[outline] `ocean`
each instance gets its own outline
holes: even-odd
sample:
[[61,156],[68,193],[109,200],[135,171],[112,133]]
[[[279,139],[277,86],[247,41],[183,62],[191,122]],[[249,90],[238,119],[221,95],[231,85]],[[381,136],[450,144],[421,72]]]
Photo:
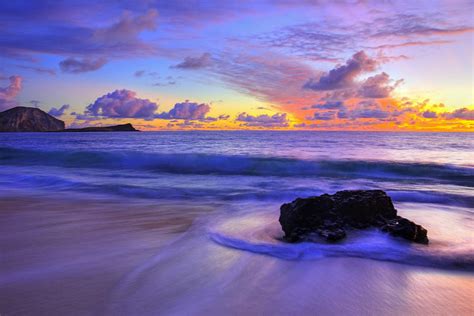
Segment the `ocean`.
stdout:
[[[323,132],[229,131],[191,131],[187,132],[89,133],[0,133],[1,248],[0,295],[9,299],[0,301],[0,314],[62,314],[66,313],[123,315],[190,314],[285,314],[318,312],[332,314],[378,314],[474,312],[474,136],[468,133]],[[391,196],[400,214],[428,228],[429,245],[410,244],[375,230],[351,232],[346,240],[338,244],[314,243],[287,244],[281,240],[282,232],[278,222],[279,206],[296,198],[350,189],[383,189]]]

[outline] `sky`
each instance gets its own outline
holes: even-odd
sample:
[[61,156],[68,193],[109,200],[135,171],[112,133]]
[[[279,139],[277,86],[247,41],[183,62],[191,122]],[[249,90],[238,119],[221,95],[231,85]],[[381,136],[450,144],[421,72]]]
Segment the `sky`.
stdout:
[[164,1],[147,0],[63,1],[0,1],[0,110],[21,106],[37,107],[66,122],[67,127],[100,126],[130,122],[140,130],[223,129],[348,130],[433,131],[474,131],[474,0],[436,1],[354,1],[267,0],[255,1],[184,0]]

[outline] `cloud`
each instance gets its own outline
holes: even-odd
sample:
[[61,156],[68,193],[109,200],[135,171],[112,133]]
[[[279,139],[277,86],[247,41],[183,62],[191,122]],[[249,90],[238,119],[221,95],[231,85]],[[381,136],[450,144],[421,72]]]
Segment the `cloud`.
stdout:
[[[161,77],[158,72],[154,71],[138,70],[136,71],[135,71],[133,75],[138,78],[145,77],[143,76],[148,76],[153,78],[156,79],[160,79]],[[165,79],[169,80],[174,78],[171,76],[167,76]],[[179,77],[174,77],[181,79],[180,75]]]
[[173,68],[186,69],[198,69],[207,67],[211,65],[212,63],[211,55],[208,53],[203,53],[201,56],[197,57],[186,57],[184,61],[174,66],[171,67]]
[[344,102],[340,101],[326,101],[325,103],[321,103],[317,104],[311,106],[311,108],[320,109],[332,110],[335,109],[345,109]]
[[116,90],[100,97],[95,100],[95,102],[87,106],[83,118],[89,116],[96,117],[100,116],[110,118],[132,118],[153,119],[155,112],[158,108],[157,104],[147,99],[137,98],[134,91],[124,89],[122,90]]
[[201,128],[205,125],[204,124],[196,122],[196,121],[185,120],[185,121],[181,123],[178,123],[174,124],[178,127],[185,128]]
[[352,111],[350,116],[352,119],[361,118],[366,118],[383,119],[387,118],[391,116],[391,112],[384,110],[380,108],[367,108],[365,109],[360,109]]
[[145,74],[145,70],[137,70],[134,74],[135,77],[141,77]]
[[305,128],[309,126],[309,125],[303,122],[303,123],[294,124],[293,127],[296,128]]
[[454,42],[450,40],[432,40],[430,41],[411,41],[393,44],[385,44],[372,47],[368,47],[366,48],[373,49],[389,49],[405,47],[424,46],[439,45],[450,44]]
[[[151,55],[156,52],[156,47],[150,43],[143,41],[140,36],[142,32],[155,30],[158,13],[156,9],[150,9],[144,12],[135,12],[110,6],[100,10],[102,4],[86,3],[79,5],[64,5],[59,3],[37,4],[33,5],[30,3],[24,7],[20,3],[16,9],[16,4],[9,8],[15,7],[15,15],[8,18],[1,18],[4,25],[0,39],[0,54],[8,57],[19,58],[31,58],[35,54],[47,54],[61,56],[70,56],[74,58],[88,58],[94,60],[105,58],[109,59],[136,56]],[[108,14],[93,15],[94,7],[98,8],[97,12],[106,12],[118,18],[111,18]],[[97,22],[93,20],[100,17],[101,26],[97,28]],[[3,7],[0,3],[0,13]],[[34,11],[37,16],[30,14]]]
[[236,119],[237,122],[245,122],[244,126],[255,127],[287,127],[288,123],[287,114],[285,113],[277,113],[271,116],[266,114],[262,115],[255,116],[248,114],[244,112],[238,115]]
[[[73,112],[69,113],[75,117],[75,123],[77,120],[82,121],[89,121],[87,122],[93,121],[97,121],[101,119],[99,116],[92,116],[87,114],[83,114],[75,112]],[[78,123],[81,124],[85,124],[83,123]]]
[[53,107],[49,110],[48,114],[58,117],[62,116],[64,114],[65,110],[69,109],[70,105],[68,104],[64,104],[58,109],[54,107]]
[[322,120],[326,121],[335,119],[336,117],[336,111],[326,111],[322,112],[315,112],[313,116],[314,117],[309,117],[306,119],[311,120]]
[[446,36],[457,35],[474,31],[474,27],[463,25],[447,25],[438,21],[413,14],[398,14],[396,15],[386,16],[374,20],[374,24],[377,25],[384,26],[375,28],[370,32],[372,37],[376,38],[395,37],[406,37],[433,36]]
[[363,73],[374,71],[378,65],[377,61],[367,56],[364,51],[359,51],[348,60],[345,65],[340,66],[333,69],[316,80],[311,78],[304,86],[304,88],[318,91],[329,90],[333,90],[352,87],[354,83],[354,79],[359,75]]
[[309,90],[301,90],[301,84],[306,80],[313,75],[315,71],[309,66],[299,60],[287,56],[271,53],[267,51],[258,51],[251,55],[246,52],[242,53],[236,53],[232,51],[225,51],[225,53],[214,55],[214,64],[211,70],[218,80],[241,93],[255,97],[267,103],[279,106],[287,105],[291,103],[298,107],[307,102],[308,96],[312,96],[312,100],[314,100],[314,92]]
[[384,107],[379,103],[371,100],[365,100],[358,103],[358,104],[350,108],[341,109],[337,113],[337,118],[342,119],[348,119],[352,120],[363,119],[372,119],[385,120],[391,118],[397,117],[411,109],[402,109],[395,105],[392,105]]
[[31,70],[37,73],[43,74],[56,75],[56,71],[53,69],[40,67],[21,65],[16,65],[17,67],[28,70]]
[[31,100],[30,103],[32,106],[37,108],[37,106],[38,108],[41,102],[38,100]]
[[[309,60],[321,62],[341,62],[341,57],[354,50],[371,49],[397,49],[401,47],[439,45],[453,43],[447,38],[474,31],[469,14],[473,9],[472,4],[468,5],[459,3],[455,6],[448,5],[444,8],[419,4],[417,9],[407,8],[404,4],[400,4],[404,13],[400,14],[393,10],[397,5],[389,1],[376,9],[363,3],[348,3],[340,2],[328,4],[324,1],[318,3],[306,1],[293,1],[296,5],[305,6],[305,12],[309,12],[319,6],[324,7],[324,14],[315,12],[313,22],[287,25],[256,36],[254,41],[258,44],[281,50]],[[344,15],[347,10],[360,13],[357,17]],[[399,39],[407,39],[401,43]],[[375,44],[369,47],[367,43]]]
[[84,58],[84,59],[67,58],[59,63],[62,72],[69,73],[74,73],[74,74],[86,72],[94,71],[100,68],[105,65],[107,61],[105,58],[91,59]]
[[436,112],[432,111],[424,111],[422,114],[422,115],[424,118],[428,118],[432,119],[433,118],[437,118],[438,116]]
[[17,106],[17,103],[15,99],[20,92],[22,88],[22,77],[17,75],[13,75],[8,78],[10,82],[8,86],[4,87],[0,87],[0,110],[2,111],[7,109],[13,107]]
[[465,107],[463,108],[461,108],[449,113],[444,113],[443,116],[447,119],[451,119],[470,120],[474,120],[474,109],[469,109]]
[[366,98],[385,98],[389,97],[391,93],[403,80],[399,80],[392,85],[390,85],[391,82],[390,77],[387,73],[384,72],[368,78],[362,83],[359,92],[359,96]]
[[125,11],[117,22],[106,28],[100,28],[95,30],[93,36],[98,41],[110,45],[122,45],[139,41],[138,36],[141,32],[147,30],[152,31],[156,29],[157,23],[158,11],[155,9],[149,9],[146,13],[139,15],[134,15],[129,12],[131,11]]
[[167,119],[174,119],[197,120],[204,120],[206,115],[210,110],[210,106],[204,103],[200,104],[187,100],[181,103],[176,103],[172,109],[168,112],[163,112],[160,114],[156,115],[156,118]]
[[220,120],[228,120],[230,117],[230,115],[222,114],[223,115],[219,115],[218,118]]
[[166,82],[157,82],[152,85],[155,86],[159,86],[157,87],[164,86],[176,85],[176,81],[170,81]]

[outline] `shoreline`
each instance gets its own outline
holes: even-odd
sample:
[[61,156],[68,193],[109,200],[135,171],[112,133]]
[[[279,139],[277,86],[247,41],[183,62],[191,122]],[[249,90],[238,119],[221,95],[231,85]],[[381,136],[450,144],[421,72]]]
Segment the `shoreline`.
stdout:
[[308,312],[316,310],[322,313],[381,313],[388,314],[413,313],[438,314],[443,313],[466,314],[474,312],[474,306],[468,304],[474,296],[474,273],[440,270],[358,258],[325,258],[316,260],[290,261],[225,247],[211,241],[199,231],[189,230],[197,218],[214,213],[210,207],[200,209],[193,203],[185,203],[177,209],[177,204],[138,200],[126,202],[103,199],[91,200],[76,196],[69,199],[19,196],[2,199],[0,227],[3,233],[0,243],[4,258],[1,264],[0,278],[1,312],[7,315],[18,313],[26,315],[69,314],[125,314],[182,313],[191,312],[195,314],[218,313],[237,314],[242,312],[283,314]]

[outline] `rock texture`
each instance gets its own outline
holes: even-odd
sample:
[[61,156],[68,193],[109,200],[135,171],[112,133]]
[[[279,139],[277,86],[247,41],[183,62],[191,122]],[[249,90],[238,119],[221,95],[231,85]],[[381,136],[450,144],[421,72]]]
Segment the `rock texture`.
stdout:
[[103,127],[90,127],[75,129],[69,129],[63,130],[66,132],[120,132],[135,131],[139,131],[133,127],[132,124],[128,123],[126,124]]
[[65,126],[64,122],[56,118],[37,108],[25,107],[16,107],[5,111],[0,112],[0,132],[40,132],[59,131],[64,130]]
[[306,198],[298,198],[291,203],[283,204],[280,209],[280,223],[285,234],[285,239],[290,242],[311,241],[322,238],[328,241],[338,241],[346,237],[346,231],[353,229],[362,229],[375,227],[391,234],[416,243],[428,244],[427,230],[421,226],[402,217],[398,216],[391,199],[383,190],[355,190],[353,191],[340,191],[333,195],[325,194],[318,196]]

